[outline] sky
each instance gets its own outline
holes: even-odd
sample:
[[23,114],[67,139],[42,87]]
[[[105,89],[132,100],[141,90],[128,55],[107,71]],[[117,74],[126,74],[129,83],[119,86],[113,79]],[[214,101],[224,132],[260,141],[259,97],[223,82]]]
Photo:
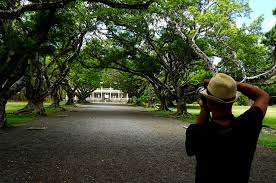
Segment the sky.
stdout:
[[250,15],[251,19],[241,18],[237,19],[237,25],[240,26],[244,23],[248,24],[258,17],[262,15],[264,16],[264,20],[262,24],[262,30],[265,32],[269,31],[273,26],[276,22],[276,18],[274,15],[273,17],[272,11],[275,7],[276,9],[276,0],[249,0],[249,4],[251,9],[252,9],[252,13]]

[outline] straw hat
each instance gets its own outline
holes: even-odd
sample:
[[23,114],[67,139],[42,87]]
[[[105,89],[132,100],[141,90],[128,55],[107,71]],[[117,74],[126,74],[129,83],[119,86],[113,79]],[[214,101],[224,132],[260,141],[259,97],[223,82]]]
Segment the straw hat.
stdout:
[[213,77],[211,78],[207,87],[208,88],[199,93],[208,99],[221,103],[233,103],[237,100],[240,95],[240,92],[237,92],[237,86],[236,82],[232,77],[222,73],[218,73]]

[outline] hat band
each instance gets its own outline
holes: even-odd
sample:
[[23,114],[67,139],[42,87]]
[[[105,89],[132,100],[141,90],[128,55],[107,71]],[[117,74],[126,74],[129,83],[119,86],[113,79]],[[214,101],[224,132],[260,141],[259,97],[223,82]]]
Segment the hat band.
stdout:
[[[230,99],[223,99],[219,98],[219,99],[224,101],[225,102],[229,102],[235,100],[236,97],[234,97]],[[219,97],[217,97],[210,93],[210,92],[207,88],[206,90],[208,95],[218,98]]]

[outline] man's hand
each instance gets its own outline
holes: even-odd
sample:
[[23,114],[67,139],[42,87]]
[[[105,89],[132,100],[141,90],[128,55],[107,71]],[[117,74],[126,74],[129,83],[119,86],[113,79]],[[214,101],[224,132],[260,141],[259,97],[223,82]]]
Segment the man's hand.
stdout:
[[206,89],[209,83],[210,79],[205,79],[203,82],[204,88]]
[[[207,105],[207,99],[203,96],[201,96],[199,102],[199,104],[201,108],[200,112],[197,118],[197,124],[204,124],[208,122],[210,117],[210,112]],[[209,79],[205,79],[203,82],[204,87],[206,90],[208,85],[210,80]]]
[[199,104],[201,108],[202,109],[206,111],[208,111],[207,102],[205,97],[201,96],[200,101],[199,99]]

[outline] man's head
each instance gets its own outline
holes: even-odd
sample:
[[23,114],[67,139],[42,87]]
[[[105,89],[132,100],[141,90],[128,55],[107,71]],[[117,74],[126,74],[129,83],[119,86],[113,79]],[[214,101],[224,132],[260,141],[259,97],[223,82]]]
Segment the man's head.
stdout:
[[210,107],[220,109],[231,109],[232,105],[238,98],[240,94],[237,90],[237,86],[236,82],[232,77],[222,73],[219,73],[210,79],[207,89],[206,89],[201,92],[200,91],[201,95],[207,99],[207,104],[208,108]]
[[228,113],[232,111],[232,109],[233,103],[221,103],[211,100],[207,99],[206,101],[206,105],[209,111],[212,112],[226,112]]

